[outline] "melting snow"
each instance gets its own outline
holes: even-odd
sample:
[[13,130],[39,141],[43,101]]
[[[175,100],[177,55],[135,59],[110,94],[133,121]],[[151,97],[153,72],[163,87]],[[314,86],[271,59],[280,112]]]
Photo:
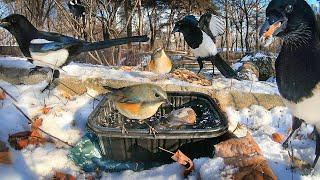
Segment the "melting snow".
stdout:
[[[43,120],[42,128],[46,131],[72,144],[76,143],[85,133],[85,125],[88,116],[96,104],[91,98],[85,95],[75,97],[70,100],[66,99],[60,95],[59,91],[53,89],[50,96],[46,93],[40,93],[40,91],[46,84],[45,82],[30,86],[22,85],[15,86],[0,80],[0,86],[15,96],[18,101],[18,106],[22,108],[30,117],[40,116]],[[285,150],[277,143],[272,140],[272,133],[277,132],[287,135],[288,130],[291,126],[291,116],[289,110],[285,107],[278,107],[268,110],[260,106],[252,106],[249,108],[238,110],[229,107],[227,113],[229,119],[245,125],[252,130],[252,134],[262,150],[271,167],[279,179],[288,179],[293,176],[296,179],[316,179],[320,177],[319,169],[320,163],[316,167],[316,173],[313,177],[309,176],[304,176],[297,170],[290,171],[290,162],[287,150]],[[48,144],[37,146],[28,146],[25,150],[17,151],[11,148],[14,156],[13,165],[0,165],[0,175],[1,179],[29,179],[48,178],[52,177],[54,171],[56,170],[68,173],[81,177],[81,171],[67,156],[68,148],[58,144]],[[118,79],[132,79],[142,82],[149,81],[142,74],[148,77],[155,75],[147,72],[137,72],[128,73],[124,71],[92,65],[82,65],[73,63],[63,68],[69,75],[79,76],[83,78],[96,77]],[[176,163],[167,165],[140,172],[127,171],[116,173],[103,173],[101,179],[183,179],[183,168]],[[26,119],[15,109],[9,97],[0,103],[0,141],[7,142],[9,134],[27,130],[29,126]],[[238,90],[272,94],[278,94],[276,85],[272,82],[263,82],[239,81],[220,78],[213,81],[213,86],[218,89],[224,89],[229,88]],[[195,166],[195,171],[187,179],[219,179],[222,171],[230,169],[230,171],[235,170],[231,167],[226,167],[221,158],[202,158],[194,160]],[[299,138],[292,140],[292,145],[296,156],[311,163],[314,157],[315,145],[315,141],[308,139],[308,134],[312,131],[312,127],[304,125],[299,133]],[[23,60],[15,59],[11,62],[0,61],[0,65],[4,63],[14,66],[32,67],[31,65]],[[45,104],[53,109],[46,115],[41,114],[40,110]],[[185,82],[169,80],[165,83],[172,83],[185,84]],[[94,91],[90,89],[90,94],[94,96]]]

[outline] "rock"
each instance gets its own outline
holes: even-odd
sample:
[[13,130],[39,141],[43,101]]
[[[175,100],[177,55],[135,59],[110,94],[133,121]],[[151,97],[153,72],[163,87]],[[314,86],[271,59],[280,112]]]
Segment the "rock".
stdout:
[[276,58],[272,56],[268,56],[259,54],[254,55],[256,56],[247,56],[243,58],[240,62],[244,64],[239,68],[240,76],[243,78],[247,80],[252,80],[252,79],[253,74],[260,81],[265,81],[269,79],[270,78],[275,76],[275,60]]
[[257,81],[259,77],[259,68],[252,62],[246,62],[240,67],[239,74],[240,78],[246,80],[250,80]]
[[178,127],[184,125],[191,125],[195,123],[196,121],[196,115],[195,111],[191,108],[184,108],[176,110],[175,110],[170,113],[167,119],[167,123],[169,127]]

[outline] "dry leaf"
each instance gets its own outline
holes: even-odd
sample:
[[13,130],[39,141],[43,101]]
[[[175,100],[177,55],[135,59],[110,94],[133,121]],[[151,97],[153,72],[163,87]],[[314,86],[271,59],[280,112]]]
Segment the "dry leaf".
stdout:
[[284,135],[283,135],[279,133],[273,133],[272,136],[273,141],[274,141],[281,144],[284,140],[285,139]]
[[47,114],[51,111],[52,107],[49,107],[45,105],[41,110],[42,114]]
[[25,132],[20,132],[10,135],[9,134],[9,138],[8,140],[10,145],[16,149],[16,150],[20,150],[27,146],[28,144],[28,138],[30,137],[31,133],[31,131],[23,131]]
[[239,169],[237,172],[234,172],[232,179],[261,179],[277,179],[272,170],[269,166],[266,160],[263,156],[261,150],[258,145],[250,134],[248,134],[244,137],[240,138],[234,138],[227,140],[215,145],[216,151],[216,156],[223,158],[226,165],[230,165]]
[[42,136],[42,135],[39,129],[39,128],[42,124],[42,121],[44,121],[40,118],[36,118],[38,119],[35,119],[31,126],[31,131],[27,131],[15,133],[16,134],[9,135],[9,140],[8,140],[11,146],[13,146],[15,149],[20,150],[24,148],[30,144],[43,144],[48,141]]
[[174,78],[191,83],[200,85],[205,86],[211,86],[212,84],[213,83],[205,78],[205,77],[198,74],[196,74],[196,73],[186,69],[177,69],[171,73]]
[[185,172],[184,170],[184,175],[187,176],[194,170],[194,165],[191,159],[184,154],[179,150],[171,157],[174,161],[175,161],[182,165],[186,167]]
[[76,180],[76,177],[69,174],[68,174],[61,172],[55,172],[53,179],[54,180]]
[[12,164],[12,156],[11,152],[10,152],[8,147],[6,146],[4,142],[0,141],[0,164]]
[[2,90],[0,90],[0,100],[2,100],[6,99],[6,95],[4,91]]

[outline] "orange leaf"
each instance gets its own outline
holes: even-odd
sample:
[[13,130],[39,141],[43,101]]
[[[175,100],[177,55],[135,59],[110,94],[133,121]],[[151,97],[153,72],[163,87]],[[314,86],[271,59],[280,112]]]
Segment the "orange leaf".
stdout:
[[0,141],[0,164],[12,164],[12,155],[10,151],[9,150],[9,149],[4,142]]
[[20,139],[22,140],[18,140],[17,143],[19,149],[22,149],[29,145],[29,139]]
[[35,118],[37,119],[33,120],[33,122],[31,126],[32,131],[37,130],[38,130],[38,128],[42,125],[43,119],[41,118]]
[[61,172],[55,172],[53,179],[54,180],[76,180],[76,177],[69,174],[68,174]]
[[2,100],[6,99],[6,95],[4,91],[0,90],[0,100]]
[[184,154],[179,150],[171,157],[174,161],[175,161],[182,165],[186,167],[185,172],[184,170],[184,174],[185,176],[189,175],[192,170],[194,170],[194,165],[191,159]]
[[52,107],[49,107],[45,105],[41,110],[42,112],[42,114],[47,114],[51,111]]
[[284,135],[283,135],[279,133],[273,133],[272,136],[273,141],[274,141],[281,144],[284,140],[285,139]]

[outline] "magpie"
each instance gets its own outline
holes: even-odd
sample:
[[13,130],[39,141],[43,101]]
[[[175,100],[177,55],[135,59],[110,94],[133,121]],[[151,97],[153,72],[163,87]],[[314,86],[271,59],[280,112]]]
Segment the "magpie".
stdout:
[[68,5],[68,7],[70,11],[76,18],[80,18],[83,17],[84,19],[85,13],[85,8],[82,4],[80,0],[70,0],[67,5]]
[[317,26],[315,16],[311,8],[305,0],[272,0],[269,4],[266,10],[266,20],[260,30],[260,35],[263,40],[273,39],[274,36],[282,38],[283,42],[281,50],[276,60],[276,79],[279,91],[287,107],[290,109],[293,116],[292,131],[286,140],[283,144],[284,148],[288,147],[288,141],[295,131],[300,128],[302,122],[306,122],[315,126],[316,144],[315,158],[312,167],[314,168],[320,156],[320,139],[319,135],[320,127],[320,31]]
[[[217,65],[216,66],[223,75],[228,78],[234,78],[239,79],[236,72],[224,61],[218,52],[215,43],[215,38],[220,35],[224,33],[223,22],[218,16],[211,14],[207,13],[202,15],[199,21],[192,15],[187,15],[181,20],[175,23],[175,26],[172,33],[179,32],[183,33],[185,40],[190,47],[197,59],[200,69],[198,72],[199,74],[203,68],[203,61],[211,61],[212,65]],[[213,72],[214,75],[214,69]]]
[[[53,71],[53,80],[59,77],[59,71],[56,69],[64,65],[69,57],[77,55],[83,52],[98,50],[124,44],[131,42],[145,42],[150,39],[146,36],[136,36],[123,38],[113,39],[103,41],[95,42],[89,42],[77,39],[57,33],[40,31],[33,26],[28,20],[27,18],[22,15],[16,14],[12,14],[3,19],[0,19],[0,26],[8,30],[16,39],[20,49],[24,55],[29,61],[37,66],[36,68],[31,70],[32,72],[40,67],[50,67]],[[50,84],[49,84],[44,90],[48,88]]]

